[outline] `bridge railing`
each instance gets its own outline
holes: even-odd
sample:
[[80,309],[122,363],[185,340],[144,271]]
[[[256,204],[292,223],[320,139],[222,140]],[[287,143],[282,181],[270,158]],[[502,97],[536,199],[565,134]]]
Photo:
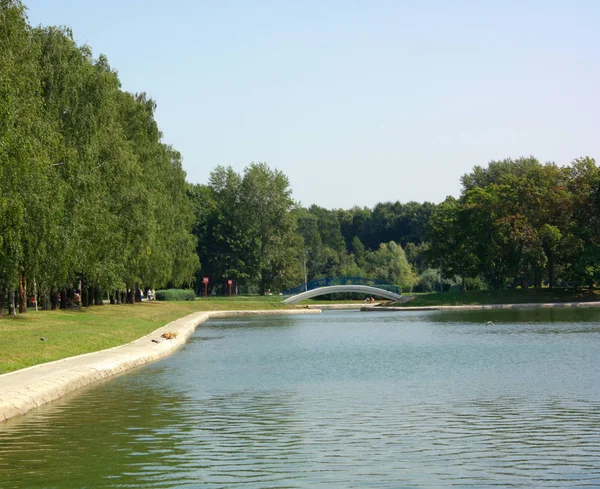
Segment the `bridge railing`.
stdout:
[[329,277],[314,280],[283,291],[283,296],[295,295],[305,291],[312,290],[317,288],[335,285],[363,285],[374,286],[401,295],[402,291],[400,286],[388,283],[384,281],[376,279],[363,277]]

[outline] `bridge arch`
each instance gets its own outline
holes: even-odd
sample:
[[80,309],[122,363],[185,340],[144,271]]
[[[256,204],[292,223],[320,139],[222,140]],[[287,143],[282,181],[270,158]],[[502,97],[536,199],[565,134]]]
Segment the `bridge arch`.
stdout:
[[403,297],[400,295],[386,290],[371,286],[361,285],[334,285],[321,287],[300,293],[284,300],[283,303],[288,304],[294,304],[306,299],[334,293],[363,293],[379,297],[382,297],[393,300],[398,300]]

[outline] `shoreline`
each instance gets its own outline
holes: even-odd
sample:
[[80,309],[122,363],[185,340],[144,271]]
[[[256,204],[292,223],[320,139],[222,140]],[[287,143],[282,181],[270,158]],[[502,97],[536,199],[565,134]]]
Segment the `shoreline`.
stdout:
[[507,309],[521,309],[544,308],[585,308],[600,307],[600,301],[591,301],[587,302],[566,302],[544,303],[524,303],[502,304],[456,305],[424,306],[390,307],[385,306],[379,307],[364,307],[360,309],[364,312],[385,311],[417,311],[474,310]]
[[[296,308],[308,309],[317,310],[352,310],[361,309],[368,306],[363,303],[352,303],[348,304],[321,304],[295,305]],[[372,307],[380,303],[379,302],[369,305]]]
[[[585,308],[600,307],[600,301],[585,302],[501,304],[438,306],[392,307],[356,304],[334,305],[311,305],[285,310],[253,310],[196,312],[173,321],[144,336],[126,344],[107,349],[36,365],[19,370],[0,375],[0,423],[25,414],[29,411],[60,398],[69,393],[98,381],[112,377],[134,368],[169,356],[183,346],[199,325],[212,318],[228,318],[250,316],[263,316],[309,314],[318,314],[327,309],[352,309],[367,312],[385,311],[389,312],[477,310],[507,309],[556,308]],[[177,337],[168,340],[164,339],[160,336],[167,332],[177,332]]]
[[[29,411],[55,400],[71,392],[100,380],[111,377],[131,369],[167,357],[182,347],[195,330],[197,326],[212,318],[227,318],[249,316],[287,315],[302,314],[320,314],[321,310],[312,308],[293,310],[254,310],[197,312],[173,321],[151,333],[129,343],[108,349],[58,360],[29,367],[0,375],[0,423],[12,418],[23,415]],[[177,337],[168,340],[164,339],[160,336],[167,332],[177,332]]]

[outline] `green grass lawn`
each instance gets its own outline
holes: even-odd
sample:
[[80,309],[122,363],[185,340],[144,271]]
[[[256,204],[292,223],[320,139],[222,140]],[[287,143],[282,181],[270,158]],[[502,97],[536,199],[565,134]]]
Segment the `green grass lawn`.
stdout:
[[581,290],[556,288],[551,290],[546,288],[542,289],[535,289],[477,291],[455,291],[420,294],[415,294],[415,298],[408,302],[400,304],[391,304],[400,307],[416,307],[450,305],[468,305],[501,304],[541,303],[568,302],[600,301],[600,290],[581,289]]
[[104,349],[124,344],[150,333],[176,319],[197,311],[228,310],[268,310],[292,308],[283,304],[280,296],[250,297],[236,296],[231,298],[227,297],[210,298],[184,302],[145,302],[132,305],[107,305],[84,308],[80,311],[30,311],[16,317],[0,316],[0,374],[51,361]]

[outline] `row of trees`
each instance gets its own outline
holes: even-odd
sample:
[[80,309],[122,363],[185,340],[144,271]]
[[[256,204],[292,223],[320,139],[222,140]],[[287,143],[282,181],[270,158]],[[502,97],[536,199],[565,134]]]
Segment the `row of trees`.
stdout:
[[[231,168],[218,167],[211,173],[208,185],[189,185],[188,194],[196,211],[195,234],[197,238],[201,269],[198,273],[197,287],[201,286],[200,276],[208,276],[211,291],[216,288],[225,291],[227,281],[231,280],[249,290],[263,294],[270,289],[279,291],[313,279],[337,276],[357,276],[375,278],[410,289],[417,283],[420,264],[420,253],[429,218],[435,206],[428,203],[382,203],[373,209],[329,210],[314,205],[307,209],[298,206],[293,200],[287,176],[263,163],[255,163],[248,166],[241,176]],[[403,242],[414,264],[409,263],[402,245]]]
[[[5,294],[9,295],[9,306],[14,307],[13,292],[18,285],[20,310],[25,311],[27,295],[36,294],[46,306],[56,306],[57,291],[63,289],[62,302],[81,284],[84,304],[100,302],[101,290],[134,290],[137,284],[157,286],[170,282],[174,284],[189,282],[198,266],[195,238],[191,232],[193,211],[186,194],[186,183],[179,153],[163,143],[154,117],[155,103],[143,94],[135,95],[122,91],[118,77],[104,56],[94,59],[88,46],[78,47],[69,29],[52,27],[33,28],[28,25],[23,6],[18,0],[0,0],[0,305],[5,302]],[[126,300],[134,300],[130,292]]]
[[430,262],[441,262],[445,277],[461,276],[463,289],[470,279],[476,278],[493,287],[541,286],[544,281],[551,287],[557,284],[585,285],[591,286],[600,280],[600,171],[592,158],[578,158],[565,168],[552,163],[542,164],[533,157],[513,160],[493,161],[485,168],[477,166],[473,172],[462,177],[463,192],[458,199],[449,197],[437,207],[431,218],[428,236],[431,246],[427,253]]
[[[296,221],[293,212],[295,207],[287,177],[278,170],[273,170],[263,163],[256,163],[247,167],[242,176],[230,168],[218,167],[211,173],[208,185],[189,185],[188,194],[196,211],[195,232],[198,244],[197,251],[201,261],[201,275],[209,277],[211,288],[225,285],[228,280],[234,280],[236,284],[251,288],[262,294],[271,289],[280,290],[299,279],[298,258],[300,254],[301,244],[296,229]],[[202,281],[196,280],[197,287]]]
[[180,153],[163,143],[154,117],[155,103],[143,94],[134,95],[121,90],[118,76],[103,56],[94,59],[88,46],[77,47],[68,28],[29,26],[20,0],[0,0],[0,305],[7,301],[14,310],[16,289],[21,311],[26,310],[26,299],[32,292],[48,307],[56,307],[59,290],[63,307],[75,288],[81,287],[84,304],[101,303],[102,291],[111,291],[111,301],[120,302],[122,290],[130,303],[137,287],[201,283],[200,277],[208,275],[211,287],[225,288],[228,280],[254,292],[278,291],[314,279],[333,276],[361,276],[384,280],[406,289],[431,290],[438,285],[440,267],[447,282],[464,287],[510,287],[549,284],[594,285],[600,278],[600,173],[593,158],[580,158],[567,167],[539,163],[535,158],[495,161],[462,177],[463,190],[459,198],[448,197],[442,204],[386,202],[373,207],[329,210],[315,205],[304,209],[294,202],[287,176],[263,163],[252,163],[240,175],[231,168],[216,167],[206,185],[186,184]]
[[405,289],[411,289],[417,281],[417,263],[411,264],[407,259],[412,251],[420,247],[427,228],[428,216],[434,208],[433,204],[426,203],[421,205],[414,202],[404,204],[396,203],[380,203],[373,209],[356,207],[350,210],[328,210],[314,205],[307,209],[301,208],[297,210],[296,215],[306,261],[307,275],[308,280],[336,276],[350,276],[371,277],[401,286]]
[[439,290],[440,267],[446,287],[469,288],[501,288],[555,285],[591,286],[600,280],[600,172],[593,158],[581,158],[564,167],[549,163],[543,164],[532,157],[513,160],[493,161],[486,167],[478,167],[462,177],[463,190],[459,198],[449,197],[439,205],[428,203],[380,203],[372,209],[329,210],[314,205],[308,208],[298,207],[292,199],[287,177],[263,164],[251,164],[241,177],[230,168],[217,168],[212,174],[208,185],[190,186],[190,192],[197,214],[198,251],[202,264],[202,274],[211,276],[211,284],[219,286],[232,279],[262,293],[268,289],[281,290],[308,280],[338,276],[357,276],[375,278],[399,285],[405,290]]

